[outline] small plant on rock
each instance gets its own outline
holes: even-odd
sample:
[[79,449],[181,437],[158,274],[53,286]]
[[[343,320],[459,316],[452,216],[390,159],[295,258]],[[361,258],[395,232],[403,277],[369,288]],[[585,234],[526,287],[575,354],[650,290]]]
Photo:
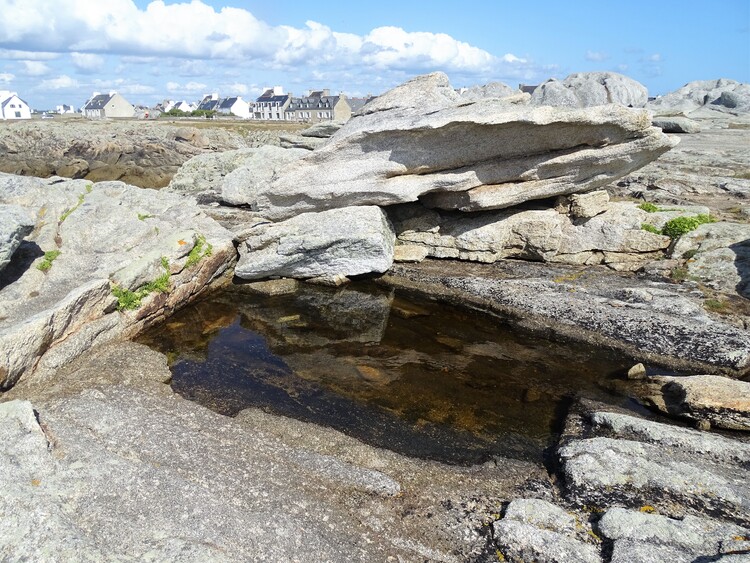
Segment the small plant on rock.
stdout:
[[52,262],[60,256],[61,252],[60,250],[52,250],[44,253],[44,259],[36,266],[38,270],[46,273],[52,266]]
[[654,204],[649,202],[644,202],[638,206],[639,208],[640,209],[648,213],[654,213],[660,211],[660,208]]
[[714,220],[708,215],[703,214],[691,217],[677,217],[667,222],[662,229],[661,233],[673,239],[676,239],[685,234],[694,230],[701,225],[714,222]]
[[170,288],[169,283],[171,274],[168,261],[166,257],[161,257],[161,264],[165,272],[154,280],[146,284],[137,290],[133,291],[118,285],[113,285],[111,290],[113,295],[118,299],[118,304],[117,309],[121,311],[126,310],[133,310],[139,308],[143,299],[151,293],[168,293]]
[[193,265],[198,263],[202,258],[211,256],[212,252],[212,246],[203,235],[199,235],[196,240],[195,245],[188,255],[188,258],[185,265],[185,268],[189,268]]
[[660,235],[662,234],[661,230],[656,227],[653,225],[646,223],[641,224],[641,229],[654,234]]

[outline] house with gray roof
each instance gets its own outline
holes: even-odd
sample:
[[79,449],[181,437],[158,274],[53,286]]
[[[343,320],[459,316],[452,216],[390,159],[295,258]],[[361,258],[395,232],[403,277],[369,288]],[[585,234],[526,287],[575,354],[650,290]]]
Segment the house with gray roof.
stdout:
[[324,121],[346,121],[352,116],[352,109],[345,95],[331,96],[328,89],[314,91],[310,91],[307,96],[299,98],[292,98],[285,112],[285,120],[313,123]]
[[132,118],[135,114],[135,108],[126,99],[116,92],[111,92],[107,94],[94,93],[82,108],[82,112],[85,117],[92,119],[115,118]]
[[262,95],[256,99],[253,111],[254,119],[267,120],[286,120],[285,112],[292,100],[292,93],[285,94],[280,86],[266,89]]
[[14,119],[31,119],[31,111],[29,105],[14,92],[2,90],[0,93],[0,116],[3,120]]
[[244,119],[248,119],[252,117],[251,107],[249,102],[242,100],[241,96],[233,97],[221,99],[217,111],[222,114],[229,115],[233,115]]

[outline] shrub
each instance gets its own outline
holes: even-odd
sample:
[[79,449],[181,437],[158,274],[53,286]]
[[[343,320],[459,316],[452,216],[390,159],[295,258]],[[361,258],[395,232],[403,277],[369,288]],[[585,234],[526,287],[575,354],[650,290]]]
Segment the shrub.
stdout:
[[661,233],[673,239],[676,239],[685,234],[694,230],[699,226],[703,224],[714,222],[714,220],[708,215],[699,215],[691,217],[677,217],[667,222],[662,229]]

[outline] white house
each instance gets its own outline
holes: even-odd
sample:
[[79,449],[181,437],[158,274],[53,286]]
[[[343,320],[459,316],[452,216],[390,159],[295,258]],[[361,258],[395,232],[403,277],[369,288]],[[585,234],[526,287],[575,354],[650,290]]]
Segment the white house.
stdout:
[[222,99],[217,109],[219,113],[230,115],[234,115],[244,119],[249,119],[251,116],[250,104],[246,101],[242,100],[242,98],[238,96],[239,97],[233,97]]
[[17,93],[8,91],[0,91],[0,115],[3,120],[14,119],[31,119],[31,110],[27,103],[18,97]]
[[115,92],[111,92],[108,94],[103,94],[95,93],[89,101],[83,106],[82,111],[85,117],[93,119],[104,118],[132,118],[135,114],[135,108],[119,94]]

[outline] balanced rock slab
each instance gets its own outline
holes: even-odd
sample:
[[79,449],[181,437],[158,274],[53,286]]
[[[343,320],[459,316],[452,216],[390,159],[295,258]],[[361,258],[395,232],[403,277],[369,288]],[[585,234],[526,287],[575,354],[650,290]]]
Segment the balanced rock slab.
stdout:
[[339,208],[318,213],[305,213],[278,223],[261,223],[254,227],[240,250],[240,259],[234,275],[247,280],[275,277],[309,278],[339,275],[349,276],[375,272],[382,273],[389,269],[393,261],[395,235],[386,215],[378,206]]
[[594,190],[644,166],[678,143],[651,125],[649,113],[613,104],[592,108],[534,107],[492,97],[468,103],[453,90],[445,74],[437,73],[412,80],[373,101],[328,140],[327,144],[282,169],[271,182],[260,186],[247,203],[270,220],[281,220],[301,213],[349,206],[390,205],[423,199],[428,206],[466,211],[505,208],[531,200]]

